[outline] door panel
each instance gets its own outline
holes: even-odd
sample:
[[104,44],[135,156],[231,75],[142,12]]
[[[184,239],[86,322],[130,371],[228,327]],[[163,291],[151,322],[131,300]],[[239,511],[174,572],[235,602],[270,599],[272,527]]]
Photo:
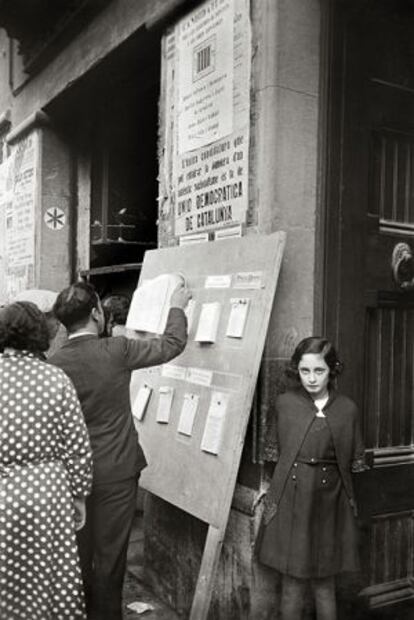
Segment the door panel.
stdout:
[[392,259],[395,246],[403,242],[414,248],[414,3],[409,0],[337,1],[333,48],[331,136],[328,186],[325,321],[326,333],[336,341],[346,368],[339,388],[354,398],[360,406],[364,438],[372,470],[354,477],[363,525],[363,580],[359,591],[371,609],[387,609],[402,603],[410,610],[414,599],[414,290],[402,289],[393,276]]

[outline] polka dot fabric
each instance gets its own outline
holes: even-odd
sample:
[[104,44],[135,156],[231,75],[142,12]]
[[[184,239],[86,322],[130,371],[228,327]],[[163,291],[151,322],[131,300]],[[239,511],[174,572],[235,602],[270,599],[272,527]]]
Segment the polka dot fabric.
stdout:
[[73,385],[63,372],[28,353],[14,352],[0,356],[0,620],[73,620],[86,618],[74,525],[73,495],[84,497],[89,492],[91,483],[91,451],[85,423]]

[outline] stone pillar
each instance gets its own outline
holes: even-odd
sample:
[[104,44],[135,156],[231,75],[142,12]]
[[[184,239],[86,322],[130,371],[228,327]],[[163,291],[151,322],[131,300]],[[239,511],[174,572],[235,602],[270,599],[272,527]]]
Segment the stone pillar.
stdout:
[[39,288],[44,288],[58,291],[68,284],[72,278],[73,246],[72,231],[76,224],[76,213],[73,207],[74,195],[72,161],[69,147],[50,127],[46,126],[41,129],[40,140],[39,200],[40,210],[37,226],[36,279]]
[[258,206],[258,227],[260,232],[287,231],[287,242],[266,351],[284,357],[290,355],[294,343],[311,332],[313,328],[315,244],[316,217],[317,207],[319,79],[320,49],[320,2],[316,0],[305,1],[297,0],[269,0],[265,2],[255,1],[253,7],[253,24],[257,39],[257,45],[253,70],[255,109],[254,121],[255,143],[253,186],[254,199]]
[[[252,34],[252,82],[249,208],[253,211],[252,223],[245,232],[250,235],[283,230],[287,232],[287,243],[263,360],[268,393],[265,405],[270,412],[284,365],[299,339],[312,333],[314,324],[315,250],[317,214],[320,36],[321,3],[317,0],[251,0]],[[269,620],[276,617],[279,595],[277,574],[258,563],[255,548],[260,522],[263,492],[267,483],[264,466],[253,464],[246,451],[240,470],[251,472],[245,479],[255,480],[249,488],[246,481],[237,487],[227,528],[209,615],[210,619]],[[145,522],[146,572],[160,595],[181,612],[188,613],[205,536],[203,524],[154,497],[149,496]],[[164,103],[161,98],[161,117]]]

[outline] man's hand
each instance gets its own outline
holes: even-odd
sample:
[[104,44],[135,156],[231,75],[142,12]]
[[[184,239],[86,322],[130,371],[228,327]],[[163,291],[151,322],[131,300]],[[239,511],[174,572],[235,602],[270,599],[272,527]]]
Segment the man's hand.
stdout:
[[184,310],[192,296],[190,291],[183,284],[179,284],[173,292],[171,296],[170,305],[172,307],[180,308]]
[[77,531],[83,528],[85,524],[86,518],[86,509],[85,500],[80,498],[74,497],[73,502],[74,500],[74,512],[75,530]]

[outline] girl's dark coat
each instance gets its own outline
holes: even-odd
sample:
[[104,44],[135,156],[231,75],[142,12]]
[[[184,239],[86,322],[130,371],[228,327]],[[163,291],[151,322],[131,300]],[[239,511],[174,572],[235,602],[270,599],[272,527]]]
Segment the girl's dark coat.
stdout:
[[[274,459],[277,463],[265,502],[264,524],[266,524],[275,516],[291,469],[304,439],[317,410],[311,398],[302,387],[281,395],[277,398],[276,403],[277,416],[273,439],[274,451]],[[324,409],[326,420],[332,435],[338,466],[346,494],[355,514],[356,510],[351,473],[365,468],[364,463],[364,449],[359,428],[357,407],[351,399],[332,390],[328,402]]]

